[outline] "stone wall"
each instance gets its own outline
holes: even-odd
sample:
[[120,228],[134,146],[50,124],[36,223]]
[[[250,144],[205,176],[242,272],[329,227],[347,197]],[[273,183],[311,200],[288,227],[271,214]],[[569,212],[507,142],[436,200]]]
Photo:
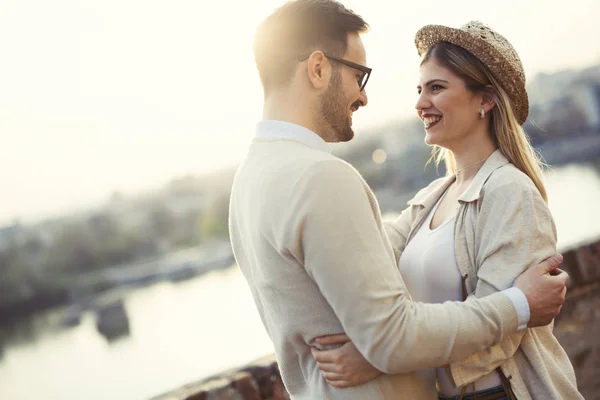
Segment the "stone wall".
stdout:
[[274,355],[269,355],[244,367],[224,372],[197,382],[186,385],[173,391],[154,398],[151,400],[290,400],[281,380],[278,367]]
[[554,334],[567,352],[575,368],[579,388],[585,399],[590,400],[600,400],[600,240],[593,243],[581,246],[574,250],[563,252],[564,260],[562,267],[569,273],[571,280],[568,290],[567,299],[560,314],[555,321]]
[[[555,322],[554,333],[567,352],[576,370],[579,388],[586,400],[600,400],[600,240],[563,253],[564,261],[562,268],[568,272],[571,278],[567,298],[560,315]],[[290,400],[283,386],[275,358],[271,355],[252,363],[247,366],[222,373],[185,386],[151,400]]]

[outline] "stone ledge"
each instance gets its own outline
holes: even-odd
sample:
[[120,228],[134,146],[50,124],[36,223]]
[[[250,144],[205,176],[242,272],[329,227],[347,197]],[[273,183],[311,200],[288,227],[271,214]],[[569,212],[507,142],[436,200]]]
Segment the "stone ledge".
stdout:
[[580,286],[589,283],[600,280],[600,240],[592,243],[583,245],[575,249],[569,250],[563,253],[564,260],[561,268],[568,272],[571,279],[569,288]]
[[188,384],[178,389],[153,398],[150,400],[290,400],[281,379],[278,366],[274,355],[269,355],[253,362],[244,367],[233,369],[194,383]]

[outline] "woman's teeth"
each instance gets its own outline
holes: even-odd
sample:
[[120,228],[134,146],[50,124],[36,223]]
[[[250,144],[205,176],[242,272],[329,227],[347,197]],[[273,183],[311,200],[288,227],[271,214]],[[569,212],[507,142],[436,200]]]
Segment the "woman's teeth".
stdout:
[[427,117],[423,119],[424,124],[426,129],[430,128],[442,119],[442,117],[436,116],[434,117]]

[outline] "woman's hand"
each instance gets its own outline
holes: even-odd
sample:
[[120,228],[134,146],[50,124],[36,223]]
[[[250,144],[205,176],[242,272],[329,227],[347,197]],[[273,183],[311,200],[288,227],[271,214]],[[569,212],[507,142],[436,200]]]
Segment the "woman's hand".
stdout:
[[313,347],[311,350],[313,356],[328,383],[337,388],[345,388],[360,385],[370,381],[380,376],[382,372],[375,368],[364,358],[345,334],[320,337],[316,339],[317,343],[324,345],[337,345],[342,344],[342,346],[331,350],[320,350]]

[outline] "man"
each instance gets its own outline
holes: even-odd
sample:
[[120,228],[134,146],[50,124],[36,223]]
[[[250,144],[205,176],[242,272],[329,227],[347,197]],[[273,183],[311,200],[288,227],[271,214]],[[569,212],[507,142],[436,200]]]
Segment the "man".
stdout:
[[[264,90],[264,114],[246,159],[239,169],[233,186],[230,207],[230,235],[236,259],[249,284],[261,318],[273,342],[286,388],[294,399],[395,399],[406,396],[412,399],[436,399],[435,389],[426,385],[415,370],[448,364],[452,360],[459,360],[499,342],[502,338],[528,326],[546,325],[557,315],[564,298],[566,274],[554,277],[540,276],[556,267],[560,261],[552,260],[530,269],[517,280],[515,287],[482,299],[442,304],[412,303],[395,264],[395,257],[383,228],[379,209],[372,191],[354,168],[330,154],[329,143],[352,140],[352,114],[369,102],[364,89],[371,71],[366,66],[366,53],[359,34],[366,31],[367,25],[361,18],[333,0],[298,0],[284,4],[260,25],[255,42],[255,57]],[[317,346],[315,337],[345,332],[368,361],[386,374],[359,386],[343,389],[327,385],[311,354],[311,346]]]

